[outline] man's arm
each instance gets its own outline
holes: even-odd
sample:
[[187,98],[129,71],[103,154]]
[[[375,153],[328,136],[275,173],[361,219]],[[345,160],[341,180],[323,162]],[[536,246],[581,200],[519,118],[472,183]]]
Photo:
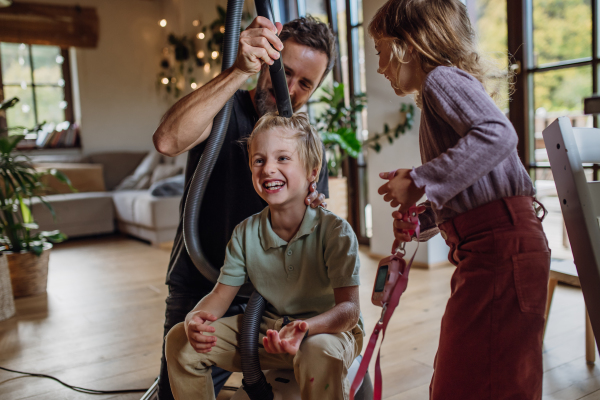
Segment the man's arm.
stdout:
[[191,312],[187,314],[184,324],[186,334],[191,345],[197,352],[202,353],[209,352],[214,345],[216,345],[217,337],[206,335],[202,333],[209,332],[214,332],[215,328],[209,325],[210,323],[217,320],[223,316],[233,301],[239,290],[240,286],[230,286],[219,283],[218,282],[214,289],[197,304]]
[[163,117],[159,126],[153,136],[154,147],[161,153],[170,156],[175,156],[191,149],[208,138],[212,127],[213,119],[227,101],[249,77],[259,72],[264,63],[271,65],[274,59],[279,59],[279,54],[272,46],[280,50],[284,47],[276,33],[281,30],[281,24],[273,25],[267,18],[257,17],[252,23],[240,36],[238,54],[233,66],[220,74],[205,85],[184,97],[171,107]]

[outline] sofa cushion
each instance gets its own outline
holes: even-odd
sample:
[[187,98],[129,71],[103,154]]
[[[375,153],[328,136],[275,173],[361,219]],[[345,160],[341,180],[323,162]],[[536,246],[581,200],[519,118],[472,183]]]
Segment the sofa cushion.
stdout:
[[[50,169],[56,169],[62,172],[71,182],[72,187],[78,192],[102,192],[106,190],[104,182],[103,172],[103,168],[102,164],[72,163],[43,163],[34,165],[37,171],[46,171]],[[65,184],[61,182],[55,177],[50,175],[42,176],[41,182],[47,187],[46,194],[63,194],[72,193],[72,190]]]
[[181,200],[181,196],[171,197],[156,197],[152,195],[146,190],[129,190],[127,191],[118,191],[113,193],[113,198],[117,219],[124,222],[154,229],[160,229],[177,227],[179,222],[179,205]]
[[103,165],[103,171],[106,190],[111,191],[125,178],[133,173],[136,168],[148,153],[146,152],[104,152],[102,153],[91,154],[83,158],[85,162]]
[[39,226],[39,230],[48,231],[57,229],[71,237],[110,233],[115,231],[113,199],[110,192],[92,192],[90,193],[79,193],[61,194],[45,196],[46,200],[50,203],[56,215],[55,220],[45,205],[41,203],[39,199],[32,199],[32,212],[35,220]]

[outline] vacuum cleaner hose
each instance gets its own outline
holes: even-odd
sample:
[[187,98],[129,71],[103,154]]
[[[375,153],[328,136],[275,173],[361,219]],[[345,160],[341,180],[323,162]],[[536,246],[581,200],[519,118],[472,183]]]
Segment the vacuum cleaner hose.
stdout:
[[240,349],[243,377],[243,387],[251,400],[273,400],[274,397],[271,385],[267,381],[265,376],[261,368],[258,353],[259,328],[266,305],[266,301],[256,290],[251,296],[243,317],[240,339]]
[[[184,242],[189,255],[199,272],[211,282],[216,283],[219,275],[219,269],[211,265],[202,252],[199,234],[199,227],[200,207],[202,203],[206,187],[223,144],[229,122],[233,101],[232,97],[219,112],[214,119],[212,129],[200,161],[194,173],[185,202],[183,224]],[[241,19],[244,2],[243,0],[228,0],[227,7],[224,43],[222,51],[223,55],[222,70],[225,70],[233,65],[237,54]],[[253,290],[251,285],[243,285],[238,295],[244,297],[249,297]]]

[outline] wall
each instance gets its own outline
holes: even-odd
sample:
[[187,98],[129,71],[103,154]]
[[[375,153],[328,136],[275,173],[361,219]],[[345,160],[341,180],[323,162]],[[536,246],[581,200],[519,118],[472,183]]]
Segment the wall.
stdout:
[[[112,150],[149,150],[153,147],[151,137],[165,111],[173,104],[173,99],[165,99],[163,93],[157,92],[156,82],[162,50],[166,44],[166,33],[174,31],[180,34],[187,31],[193,34],[192,20],[199,18],[206,23],[216,18],[216,4],[226,5],[226,0],[35,0],[40,3],[83,6],[96,8],[100,23],[98,47],[91,49],[76,49],[70,53],[75,56],[73,63],[76,68],[79,104],[75,107],[81,124],[83,150],[84,154]],[[202,72],[198,78],[202,83],[212,76],[212,70],[210,76]],[[167,28],[161,28],[157,22],[164,17],[168,22]]]
[[[372,207],[373,236],[371,240],[371,253],[383,255],[389,254],[393,239],[391,214],[393,210],[389,204],[384,201],[382,196],[377,193],[378,188],[386,182],[377,176],[380,172],[389,171],[400,168],[411,168],[421,165],[418,138],[420,111],[416,106],[412,97],[401,98],[396,96],[387,79],[383,76],[377,73],[379,59],[376,53],[373,40],[365,33],[365,49],[366,77],[368,100],[368,124],[370,135],[383,131],[383,124],[387,123],[391,128],[396,126],[400,121],[399,109],[402,103],[413,103],[415,111],[413,128],[391,144],[386,141],[381,142],[382,148],[379,154],[370,149],[368,156],[368,191],[370,203]],[[417,262],[430,265],[442,262],[447,258],[447,247],[439,234],[427,243],[422,243],[415,258]],[[384,0],[374,0],[367,2],[363,2],[363,9],[365,25],[372,19],[376,12],[385,2]],[[406,248],[410,253],[416,247],[416,243],[409,243]]]

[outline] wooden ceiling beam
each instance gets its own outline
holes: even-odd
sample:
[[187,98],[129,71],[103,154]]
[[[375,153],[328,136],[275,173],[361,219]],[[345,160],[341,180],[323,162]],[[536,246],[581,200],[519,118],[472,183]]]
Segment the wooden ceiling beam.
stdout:
[[5,42],[50,45],[65,47],[81,47],[92,48],[97,47],[99,32],[99,19],[95,8],[89,7],[52,5],[20,2],[5,8],[0,8],[0,41]]

